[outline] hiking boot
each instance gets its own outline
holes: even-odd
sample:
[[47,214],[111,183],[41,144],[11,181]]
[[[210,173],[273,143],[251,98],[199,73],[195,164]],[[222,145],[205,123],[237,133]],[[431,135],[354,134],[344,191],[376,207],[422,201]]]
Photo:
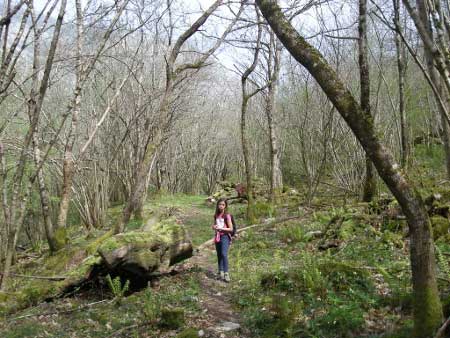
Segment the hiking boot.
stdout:
[[223,280],[228,283],[229,281],[230,283],[230,277],[228,272],[226,272],[225,271]]
[[220,271],[218,275],[218,277],[220,280],[224,280],[225,276],[224,271]]

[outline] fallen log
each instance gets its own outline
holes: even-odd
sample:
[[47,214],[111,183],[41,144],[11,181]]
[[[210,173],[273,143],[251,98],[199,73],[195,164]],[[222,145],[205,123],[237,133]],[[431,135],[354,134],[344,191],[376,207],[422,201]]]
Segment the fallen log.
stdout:
[[[239,228],[237,231],[237,234],[244,232],[248,230],[256,227],[267,226],[271,226],[276,224],[285,222],[290,220],[297,219],[305,217],[305,215],[301,215],[303,216],[291,216],[279,218],[267,219],[261,223],[253,224],[243,228]],[[196,251],[200,251],[214,243],[214,239],[211,239],[199,245],[196,249]]]

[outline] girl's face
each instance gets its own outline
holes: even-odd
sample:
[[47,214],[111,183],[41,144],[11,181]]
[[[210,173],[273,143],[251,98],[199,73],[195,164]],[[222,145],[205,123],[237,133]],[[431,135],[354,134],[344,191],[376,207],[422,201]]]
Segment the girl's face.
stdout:
[[225,202],[221,202],[218,204],[218,208],[221,212],[225,210],[226,205]]

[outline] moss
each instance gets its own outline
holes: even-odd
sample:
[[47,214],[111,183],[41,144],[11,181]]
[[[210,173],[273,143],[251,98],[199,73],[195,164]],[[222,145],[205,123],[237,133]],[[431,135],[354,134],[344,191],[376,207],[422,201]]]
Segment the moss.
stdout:
[[344,221],[341,226],[339,230],[338,237],[343,240],[348,240],[353,237],[354,234],[356,230],[356,226],[352,219],[347,219],[349,220]]
[[177,329],[183,326],[185,322],[184,314],[184,310],[181,308],[166,308],[161,310],[161,317],[160,326],[165,328],[172,329]]
[[109,238],[105,239],[98,248],[98,252],[107,252],[115,250],[127,245],[132,244],[137,247],[147,247],[149,242],[155,242],[157,236],[154,234],[146,232],[128,232],[126,233],[119,234]]
[[178,338],[197,338],[199,337],[198,332],[199,330],[195,328],[188,328],[186,329],[185,329],[176,336]]
[[97,250],[100,245],[106,240],[112,236],[113,234],[112,229],[101,236],[91,242],[86,248],[86,252],[90,255],[94,254]]
[[56,290],[55,284],[47,281],[41,280],[37,280],[27,286],[23,289],[22,289],[20,294],[17,298],[19,306],[24,307],[35,305],[42,301],[42,300],[51,296],[55,294]]
[[8,294],[0,291],[0,303],[5,302],[7,301],[9,297]]
[[147,269],[148,270],[151,268],[155,269],[159,266],[160,262],[160,256],[157,252],[153,252],[146,250],[138,250],[131,253],[127,256],[127,262],[128,264],[132,264],[134,263],[139,266]]
[[414,325],[414,337],[418,338],[429,337],[433,337],[436,330],[441,325],[443,317],[442,305],[440,301],[437,288],[429,286],[424,288],[423,288],[414,294],[414,316],[415,320]]
[[55,242],[58,250],[62,248],[68,243],[69,239],[68,237],[66,228],[62,227],[61,227],[57,229],[54,234]]
[[91,255],[86,258],[77,266],[66,274],[69,277],[65,280],[64,280],[61,286],[63,287],[70,284],[75,283],[87,277],[92,270],[95,265],[100,264],[102,258],[98,255]]
[[115,250],[124,246],[131,244],[135,247],[149,247],[152,243],[156,244],[161,243],[169,244],[175,241],[186,237],[186,232],[184,228],[178,224],[174,218],[170,218],[153,224],[150,231],[132,231],[116,235],[105,239],[101,244],[98,249],[100,251],[106,252]]
[[436,240],[441,237],[446,235],[447,234],[450,227],[450,223],[448,219],[442,217],[436,216],[435,216],[431,218],[431,221],[433,229],[433,238]]

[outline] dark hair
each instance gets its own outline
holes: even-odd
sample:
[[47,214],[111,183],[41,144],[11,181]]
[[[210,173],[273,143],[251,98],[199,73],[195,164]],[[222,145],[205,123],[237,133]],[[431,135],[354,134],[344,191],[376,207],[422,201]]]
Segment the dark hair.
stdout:
[[223,198],[221,198],[217,201],[215,215],[213,216],[217,217],[221,213],[219,209],[219,203],[224,202],[225,204],[224,215],[227,214],[227,208],[228,206],[227,199]]

